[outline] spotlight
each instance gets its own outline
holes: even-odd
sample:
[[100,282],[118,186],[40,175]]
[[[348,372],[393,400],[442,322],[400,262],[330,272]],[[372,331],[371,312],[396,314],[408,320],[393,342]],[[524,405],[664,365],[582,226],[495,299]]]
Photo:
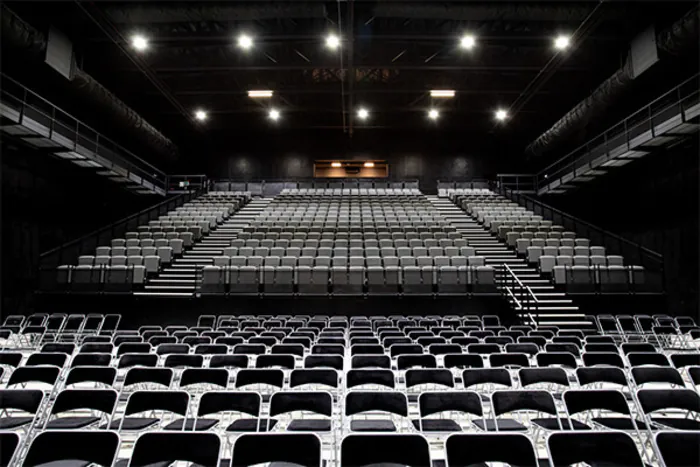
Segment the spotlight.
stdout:
[[460,43],[460,45],[462,49],[470,50],[475,46],[476,40],[475,42],[475,37],[472,35],[465,35],[461,38]]
[[280,118],[280,113],[279,111],[275,109],[271,109],[268,115],[271,120],[276,121]]
[[145,36],[137,34],[132,37],[131,42],[133,48],[140,52],[144,51],[148,48],[149,44],[148,40]]
[[374,162],[365,162],[364,165],[364,167],[369,168],[373,168],[375,166]]
[[208,116],[207,112],[201,109],[195,111],[195,118],[199,121],[205,121],[208,117]]
[[335,168],[343,167],[341,166],[343,165],[339,162],[332,162],[331,166]]
[[507,119],[508,118],[508,114],[506,110],[502,109],[498,109],[495,113],[495,118],[499,121],[503,121]]
[[455,96],[455,91],[453,90],[431,90],[430,92],[430,96],[432,97],[445,98],[451,98]]
[[364,120],[368,118],[369,116],[369,112],[368,110],[364,108],[360,108],[357,113],[359,119]]
[[326,39],[326,46],[331,49],[335,50],[336,49],[340,46],[340,39],[337,35],[333,34],[329,34]]
[[273,94],[273,90],[249,90],[247,95],[251,98],[271,98]]
[[436,120],[439,116],[439,111],[435,109],[431,109],[428,113],[429,118],[433,120]]
[[555,48],[559,50],[563,50],[569,47],[570,43],[570,37],[565,35],[561,35],[556,38],[554,42]]
[[249,36],[245,34],[241,34],[238,39],[238,46],[243,49],[246,50],[250,49],[253,45],[253,39]]

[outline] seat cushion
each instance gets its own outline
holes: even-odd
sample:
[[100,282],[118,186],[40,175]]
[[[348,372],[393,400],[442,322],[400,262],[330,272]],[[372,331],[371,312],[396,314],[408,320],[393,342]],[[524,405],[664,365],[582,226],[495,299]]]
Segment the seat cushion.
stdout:
[[423,419],[422,421],[416,420],[411,420],[416,430],[419,430],[431,432],[460,432],[462,430],[459,424],[453,420],[447,419]]
[[305,431],[322,432],[326,432],[331,430],[331,421],[322,419],[297,419],[290,422],[287,428],[288,431]]
[[277,420],[273,419],[264,419],[248,418],[246,419],[239,419],[230,424],[226,429],[226,431],[233,432],[248,432],[267,431],[273,429],[277,423]]
[[75,416],[73,417],[60,417],[52,420],[47,424],[46,429],[77,429],[85,427],[97,422],[101,419],[98,417],[83,417]]
[[351,431],[361,431],[394,432],[396,431],[396,427],[391,420],[353,420],[350,425]]
[[[617,417],[601,417],[599,418],[593,418],[592,421],[607,428],[617,430],[636,430],[632,422],[629,418]],[[647,425],[643,422],[638,420],[634,420],[637,426],[640,430],[648,430]]]
[[[158,418],[134,417],[126,417],[122,426],[122,430],[131,430],[131,431],[144,429],[149,427],[159,422],[161,420]],[[109,426],[109,429],[114,430],[118,430],[122,419],[118,419],[112,421]],[[108,426],[104,425],[99,428],[106,429]]]
[[660,425],[666,426],[677,429],[682,430],[700,430],[700,422],[691,419],[671,418],[659,417],[657,418],[652,418],[652,421]]
[[183,430],[183,422],[185,422],[184,431],[192,431],[194,426],[195,426],[194,431],[204,431],[209,429],[215,426],[218,422],[218,420],[210,419],[196,419],[196,427],[195,424],[195,419],[187,418],[189,419],[180,419],[170,423],[164,427],[164,430],[175,430],[179,431]]
[[3,418],[0,418],[0,430],[16,428],[32,422],[35,417],[7,417]]
[[[527,428],[525,426],[513,419],[498,419],[498,431],[527,431]],[[496,431],[496,425],[492,419],[480,420],[473,420],[474,425],[483,430],[488,431]]]
[[[560,428],[556,418],[536,418],[531,420],[532,423],[544,429],[549,430],[570,430],[571,428],[567,420],[561,418],[561,428]],[[575,430],[590,430],[591,427],[577,420],[571,420],[572,423]]]

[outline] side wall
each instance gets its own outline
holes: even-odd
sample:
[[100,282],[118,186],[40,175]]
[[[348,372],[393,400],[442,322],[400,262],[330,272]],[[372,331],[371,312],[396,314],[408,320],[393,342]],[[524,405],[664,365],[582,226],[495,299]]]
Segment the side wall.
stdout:
[[4,141],[1,148],[2,169],[2,314],[22,312],[32,306],[32,296],[36,286],[39,255],[61,244],[72,240],[157,202],[153,196],[131,194],[122,188],[85,169],[26,148]]
[[[590,182],[569,195],[550,195],[544,201],[562,210],[643,245],[664,255],[665,263],[668,312],[698,316],[699,251],[698,225],[699,169],[699,149],[697,139],[673,148],[651,155],[602,177],[597,182]],[[636,310],[627,310],[630,314]]]

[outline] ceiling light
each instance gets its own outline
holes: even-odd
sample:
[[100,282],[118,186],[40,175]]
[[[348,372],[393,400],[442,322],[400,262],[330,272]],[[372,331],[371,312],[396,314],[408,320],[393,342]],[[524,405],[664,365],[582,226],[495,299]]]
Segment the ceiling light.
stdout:
[[360,108],[357,113],[358,117],[363,120],[367,119],[369,116],[369,112],[368,110],[364,108]]
[[268,115],[271,120],[276,121],[280,118],[280,113],[279,111],[275,109],[271,109]]
[[507,111],[503,109],[498,109],[495,113],[495,118],[499,121],[503,121],[507,119],[508,115]]
[[205,121],[208,117],[208,115],[206,111],[200,109],[195,111],[195,118],[199,121]]
[[555,40],[554,44],[556,49],[563,50],[567,48],[570,44],[570,37],[565,35],[559,35]]
[[147,49],[149,45],[148,39],[145,36],[137,34],[132,37],[131,41],[133,48],[137,50],[138,51],[143,51]]
[[326,46],[331,49],[337,49],[340,45],[340,39],[337,35],[333,34],[329,34],[326,39]]
[[253,45],[253,39],[249,36],[245,34],[241,34],[238,39],[238,46],[243,49],[246,50],[250,49]]
[[249,90],[247,95],[251,98],[271,98],[273,94],[273,90]]
[[364,165],[364,167],[369,168],[373,168],[375,166],[374,162],[365,162]]
[[439,116],[439,111],[435,109],[431,109],[428,113],[429,118],[433,120],[436,120]]
[[431,97],[446,98],[451,98],[455,96],[455,91],[453,90],[431,90],[430,93]]
[[341,166],[343,165],[339,162],[332,162],[331,166],[335,168],[343,167]]
[[472,35],[465,35],[460,39],[460,44],[461,48],[469,50],[473,48],[475,46],[476,40],[475,42],[475,37]]

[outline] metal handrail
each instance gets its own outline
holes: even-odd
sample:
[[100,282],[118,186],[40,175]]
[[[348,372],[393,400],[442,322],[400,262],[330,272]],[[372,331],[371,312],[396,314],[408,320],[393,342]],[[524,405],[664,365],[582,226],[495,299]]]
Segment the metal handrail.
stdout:
[[169,210],[173,209],[198,196],[200,192],[191,192],[172,197],[158,203],[150,207],[111,223],[108,225],[88,233],[78,238],[62,244],[39,255],[40,264],[45,263],[53,256],[58,256],[58,260],[56,266],[63,260],[63,252],[72,247],[81,245],[91,239],[98,238],[102,234],[106,232],[113,232],[119,227],[127,225],[131,221],[145,215],[149,220],[152,214],[160,211],[162,207],[173,206]]
[[513,293],[511,289],[511,288],[506,286],[505,289],[507,292],[516,303],[517,306],[516,309],[521,310],[522,310],[522,305],[520,302]]
[[[572,157],[578,152],[582,156],[590,152],[592,146],[591,142],[603,138],[602,144],[606,144],[610,138],[608,136],[616,130],[621,130],[626,134],[630,129],[652,120],[655,116],[675,105],[678,105],[689,98],[699,93],[697,85],[690,88],[692,90],[685,96],[681,94],[682,89],[690,83],[697,82],[700,77],[700,73],[695,75],[643,106],[619,122],[592,138],[587,142],[583,144],[541,170],[536,175],[536,186],[538,191],[543,185],[558,177],[552,175],[552,171],[554,167],[562,165],[565,161],[572,160],[561,168],[557,168],[554,174],[558,173],[574,164],[580,157]],[[652,107],[663,100],[675,94],[674,101],[653,113],[652,112]],[[639,122],[632,122],[635,118],[643,114],[645,118]],[[622,132],[614,135],[619,136]]]
[[[95,145],[95,154],[117,165],[121,165],[129,173],[134,173],[150,183],[165,184],[166,176],[164,172],[86,124],[74,116],[49,101],[19,82],[3,73],[0,73],[0,78],[4,83],[1,90],[2,97],[8,98],[8,102],[20,106],[20,115],[26,115],[27,108],[51,121],[49,130],[68,139],[75,138],[75,145],[80,137],[83,145],[87,141]],[[56,128],[63,128],[74,135],[70,137],[60,133]],[[15,93],[9,91],[7,85],[9,83],[16,87]],[[35,104],[29,103],[28,98],[35,100]],[[46,108],[37,107],[37,103]],[[94,136],[94,141],[90,140]]]

